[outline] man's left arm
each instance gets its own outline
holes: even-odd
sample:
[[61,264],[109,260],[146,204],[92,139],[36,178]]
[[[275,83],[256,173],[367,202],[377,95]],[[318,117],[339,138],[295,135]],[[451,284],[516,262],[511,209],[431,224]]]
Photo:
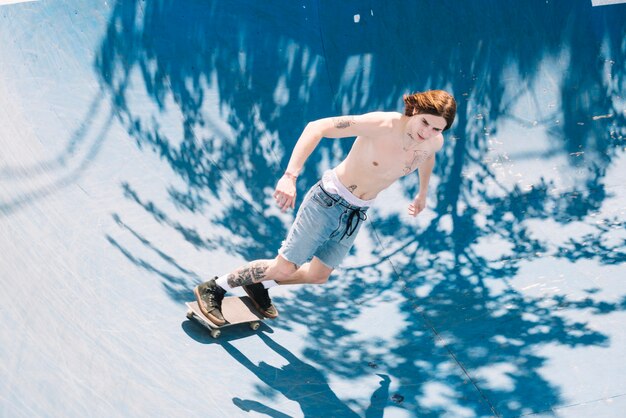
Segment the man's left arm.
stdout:
[[433,154],[418,168],[419,178],[419,192],[413,201],[409,206],[409,214],[414,217],[424,210],[426,206],[426,202],[429,180],[435,164],[435,154]]

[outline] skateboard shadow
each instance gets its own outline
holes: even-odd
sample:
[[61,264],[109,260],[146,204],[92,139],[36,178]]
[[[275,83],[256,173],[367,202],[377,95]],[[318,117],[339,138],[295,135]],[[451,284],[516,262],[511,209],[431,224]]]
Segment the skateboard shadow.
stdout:
[[246,323],[233,325],[223,332],[219,338],[212,338],[209,330],[194,320],[187,319],[181,323],[181,327],[185,333],[195,341],[204,344],[221,344],[225,342],[235,341],[244,338],[246,338],[258,333],[266,333],[270,334],[274,332],[272,328],[265,323],[265,321],[260,321],[261,325],[259,329],[255,331],[250,329]]
[[[262,361],[258,365],[249,360],[244,354],[227,341],[222,341],[222,346],[230,355],[258,377],[261,382],[291,400],[299,404],[304,416],[328,416],[357,417],[362,415],[352,409],[333,392],[325,375],[315,367],[302,360],[272,339],[262,331],[258,336],[268,347],[289,362],[278,368]],[[382,417],[389,400],[389,393],[390,379],[387,375],[379,374],[381,378],[380,387],[375,390],[370,399],[370,404],[365,412],[365,416],[369,418]],[[232,402],[245,412],[253,411],[277,418],[290,416],[255,400],[235,398]]]

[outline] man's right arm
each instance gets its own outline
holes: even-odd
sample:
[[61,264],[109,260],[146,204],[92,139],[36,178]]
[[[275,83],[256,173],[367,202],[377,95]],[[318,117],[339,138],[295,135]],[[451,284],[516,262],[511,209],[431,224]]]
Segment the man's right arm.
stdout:
[[285,173],[278,182],[274,196],[277,203],[282,210],[295,207],[296,180],[303,168],[306,161],[318,145],[322,138],[339,138],[361,136],[383,136],[392,130],[394,120],[398,119],[398,114],[394,112],[374,112],[366,114],[324,118],[308,123],[297,142],[291,156]]
[[384,135],[385,131],[391,130],[394,117],[398,113],[388,112],[373,112],[366,114],[324,118],[308,123],[297,142],[292,153],[286,172],[289,175],[297,177],[302,170],[305,162],[317,146],[322,138],[340,138],[362,136],[371,136]]

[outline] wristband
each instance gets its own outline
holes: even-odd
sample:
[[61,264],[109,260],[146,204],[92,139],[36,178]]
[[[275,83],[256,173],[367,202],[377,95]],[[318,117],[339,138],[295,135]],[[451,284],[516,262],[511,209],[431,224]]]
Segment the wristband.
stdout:
[[295,175],[291,173],[287,172],[286,173],[285,171],[284,176],[286,176],[294,180],[296,180],[298,176]]

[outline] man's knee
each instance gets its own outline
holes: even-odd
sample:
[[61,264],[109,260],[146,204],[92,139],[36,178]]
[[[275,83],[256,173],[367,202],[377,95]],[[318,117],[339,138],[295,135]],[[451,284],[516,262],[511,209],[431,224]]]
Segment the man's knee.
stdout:
[[270,269],[271,270],[270,274],[272,278],[277,281],[286,280],[296,272],[297,268],[295,264],[290,262],[283,257],[279,255],[274,260],[273,264]]
[[320,285],[325,284],[328,280],[330,276],[330,274],[323,274],[317,273],[319,274],[315,274],[310,277],[310,283],[314,284],[318,284]]
[[317,284],[325,284],[328,280],[333,270],[332,268],[327,266],[318,259],[314,258],[311,263],[308,273],[308,278],[310,283]]

